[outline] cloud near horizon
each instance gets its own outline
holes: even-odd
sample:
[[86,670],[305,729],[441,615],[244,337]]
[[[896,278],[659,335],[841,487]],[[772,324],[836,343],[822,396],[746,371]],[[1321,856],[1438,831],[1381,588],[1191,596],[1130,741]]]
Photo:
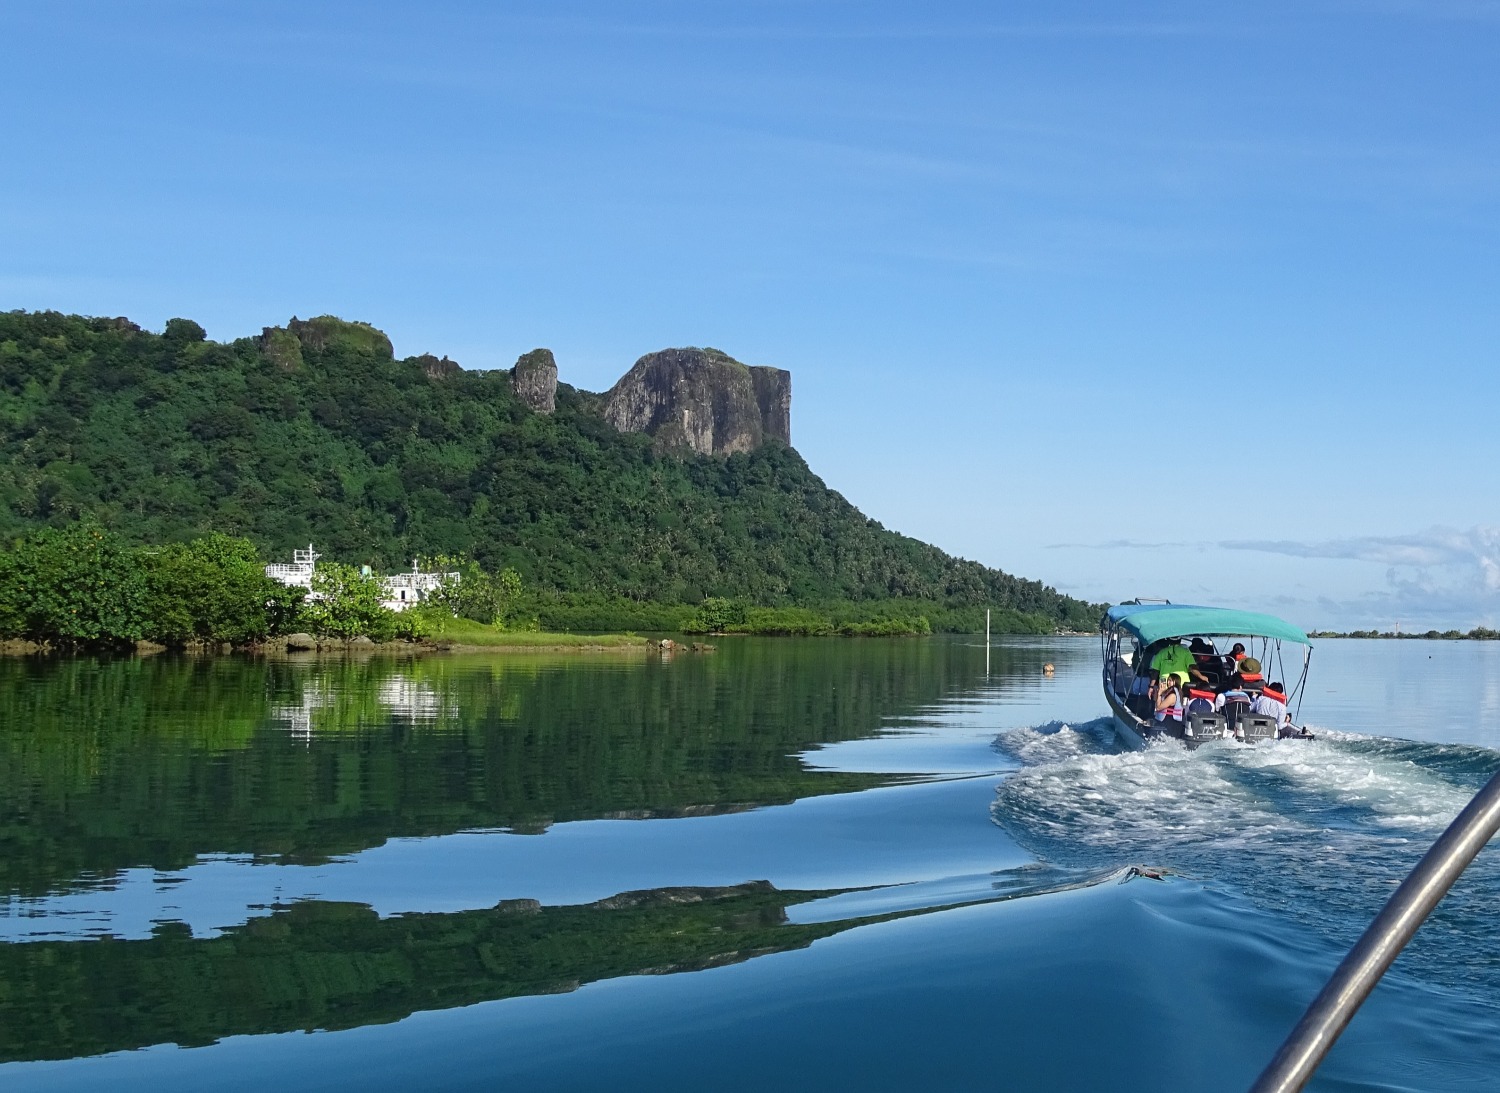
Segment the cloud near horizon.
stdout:
[[1281,554],[1294,557],[1364,561],[1394,567],[1454,567],[1470,571],[1484,591],[1500,592],[1500,527],[1476,526],[1466,530],[1436,527],[1414,534],[1378,537],[1371,536],[1308,542],[1289,540],[1230,540],[1215,544],[1223,548]]
[[1104,542],[1050,544],[1049,549],[1164,550],[1181,549],[1246,551],[1295,558],[1353,562],[1385,567],[1381,583],[1350,599],[1322,595],[1308,601],[1281,594],[1269,597],[1266,602],[1292,613],[1309,613],[1326,621],[1318,624],[1352,628],[1386,628],[1403,623],[1424,629],[1468,629],[1476,625],[1493,626],[1500,617],[1500,527],[1479,525],[1466,529],[1435,527],[1415,533],[1320,540],[1234,540],[1187,542],[1149,542],[1121,539]]
[[1437,527],[1407,535],[1357,537],[1316,542],[1278,541],[1230,541],[1219,544],[1225,548],[1279,554],[1293,557],[1344,560],[1386,565],[1385,588],[1351,602],[1323,604],[1342,617],[1388,626],[1404,618],[1430,628],[1469,628],[1476,624],[1493,625],[1500,614],[1500,527],[1476,526],[1465,530]]

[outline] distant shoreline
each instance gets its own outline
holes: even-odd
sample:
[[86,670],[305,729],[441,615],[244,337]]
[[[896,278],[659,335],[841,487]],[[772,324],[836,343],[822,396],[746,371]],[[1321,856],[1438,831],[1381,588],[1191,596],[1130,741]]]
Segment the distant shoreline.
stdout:
[[1456,630],[1415,632],[1410,633],[1369,631],[1335,632],[1329,631],[1308,631],[1308,637],[1315,639],[1414,640],[1459,641],[1483,641],[1500,640],[1500,630],[1477,627],[1465,633]]
[[[116,644],[66,644],[14,638],[0,640],[0,658],[96,656],[144,657],[166,655],[201,657],[234,655],[300,659],[328,656],[415,656],[488,653],[611,654],[697,654],[715,652],[717,646],[704,640],[649,637],[631,633],[590,633],[519,631],[497,631],[491,640],[474,642],[475,631],[466,629],[462,639],[438,638],[377,642],[365,637],[343,639],[302,634],[270,638],[262,642],[239,644],[195,641],[175,647],[147,641]],[[830,634],[818,635],[717,632],[707,635],[715,639],[743,637],[846,640],[873,635]],[[1087,637],[1088,632],[1064,631],[1050,637]],[[993,638],[1046,636],[1042,635],[993,634]],[[878,636],[913,638],[928,637],[917,633]]]

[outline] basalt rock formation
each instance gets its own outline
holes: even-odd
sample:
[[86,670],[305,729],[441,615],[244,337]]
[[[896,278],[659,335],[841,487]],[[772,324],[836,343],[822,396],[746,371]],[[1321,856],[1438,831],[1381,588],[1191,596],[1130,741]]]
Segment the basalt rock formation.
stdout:
[[603,417],[622,432],[645,432],[653,437],[659,450],[688,450],[700,454],[727,454],[752,451],[771,438],[790,445],[790,372],[776,368],[746,365],[713,348],[669,349],[643,356],[603,397]]
[[392,343],[385,333],[366,323],[343,320],[326,314],[306,321],[293,317],[285,327],[265,327],[256,342],[262,354],[282,371],[296,371],[304,366],[304,351],[321,352],[332,348],[368,353],[382,360],[394,360]]
[[462,367],[456,362],[450,359],[445,355],[440,358],[430,353],[421,355],[413,359],[416,363],[420,364],[427,377],[432,380],[439,381],[450,379],[463,373]]
[[554,356],[549,349],[539,348],[521,356],[511,371],[513,388],[518,398],[533,411],[550,415],[555,409],[558,371]]

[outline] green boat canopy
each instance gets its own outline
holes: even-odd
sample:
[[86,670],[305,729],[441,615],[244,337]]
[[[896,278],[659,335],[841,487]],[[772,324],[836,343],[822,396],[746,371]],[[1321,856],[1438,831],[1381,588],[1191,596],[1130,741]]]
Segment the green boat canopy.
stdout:
[[1133,634],[1143,643],[1150,644],[1163,639],[1192,636],[1244,636],[1286,640],[1308,646],[1312,644],[1305,633],[1276,617],[1262,613],[1201,606],[1165,604],[1123,604],[1108,608],[1107,618],[1116,625]]

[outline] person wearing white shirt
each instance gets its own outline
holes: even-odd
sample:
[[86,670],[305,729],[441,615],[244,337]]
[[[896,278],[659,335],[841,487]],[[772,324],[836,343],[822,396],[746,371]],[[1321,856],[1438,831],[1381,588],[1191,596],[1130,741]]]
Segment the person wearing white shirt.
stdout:
[[1289,720],[1286,702],[1286,693],[1281,682],[1266,684],[1251,704],[1250,711],[1253,715],[1273,718],[1278,730]]

